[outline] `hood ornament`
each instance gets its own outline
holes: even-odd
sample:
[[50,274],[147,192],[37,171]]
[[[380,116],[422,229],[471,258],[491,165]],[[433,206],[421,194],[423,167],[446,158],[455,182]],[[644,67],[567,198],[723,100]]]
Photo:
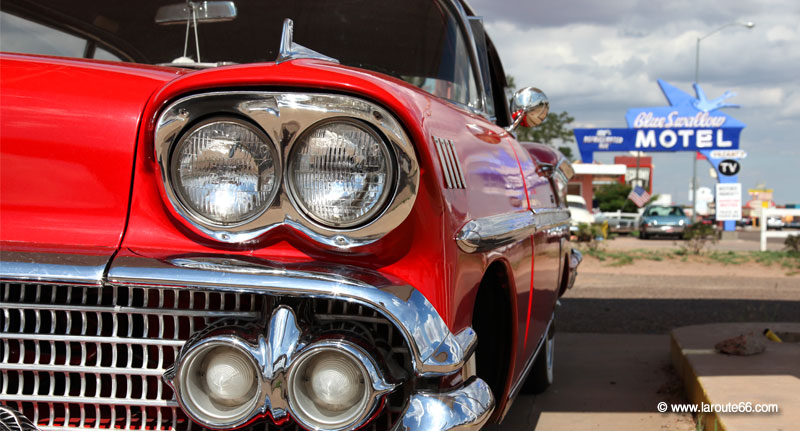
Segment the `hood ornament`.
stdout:
[[276,60],[276,64],[291,60],[304,58],[321,60],[333,62],[339,64],[340,62],[336,59],[329,57],[293,42],[293,22],[290,18],[285,18],[283,25],[279,54]]

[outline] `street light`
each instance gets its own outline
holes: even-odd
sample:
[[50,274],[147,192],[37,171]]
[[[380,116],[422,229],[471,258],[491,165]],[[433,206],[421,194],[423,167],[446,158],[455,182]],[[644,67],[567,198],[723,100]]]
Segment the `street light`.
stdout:
[[[696,39],[696,52],[695,75],[695,84],[699,84],[700,45],[701,41],[715,34],[728,27],[735,26],[741,26],[750,29],[754,28],[755,24],[754,22],[749,21],[745,23],[741,22],[732,22],[724,25],[703,36]],[[697,158],[696,151],[693,155],[693,168],[692,191],[692,205],[693,209],[692,214],[692,222],[695,222],[696,218],[696,213],[697,207],[696,203],[697,185]]]

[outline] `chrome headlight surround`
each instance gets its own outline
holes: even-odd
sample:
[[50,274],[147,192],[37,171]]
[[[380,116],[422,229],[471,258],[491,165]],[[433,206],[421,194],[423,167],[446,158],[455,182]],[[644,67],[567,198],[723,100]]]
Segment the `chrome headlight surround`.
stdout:
[[[200,235],[222,242],[239,243],[252,240],[279,226],[288,225],[319,243],[336,249],[345,250],[377,241],[404,221],[413,207],[419,184],[419,168],[414,149],[403,128],[394,116],[377,104],[352,96],[318,93],[295,93],[248,91],[206,93],[185,97],[169,105],[158,118],[155,135],[155,150],[162,187],[161,192],[173,216],[185,220],[189,228]],[[186,211],[175,193],[175,187],[170,178],[170,157],[182,133],[198,120],[210,116],[231,116],[243,118],[257,126],[274,143],[280,162],[282,181],[270,206],[259,215],[238,225],[222,226],[207,223]],[[392,158],[393,174],[385,200],[373,214],[352,226],[327,226],[307,216],[291,195],[284,171],[292,147],[300,136],[315,125],[336,119],[345,119],[363,124],[384,139]]]

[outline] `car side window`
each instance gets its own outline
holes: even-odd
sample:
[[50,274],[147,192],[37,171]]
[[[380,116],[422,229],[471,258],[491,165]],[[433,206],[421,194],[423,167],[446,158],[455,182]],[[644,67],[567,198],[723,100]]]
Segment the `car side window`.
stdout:
[[2,51],[10,52],[36,54],[69,57],[82,57],[86,46],[86,40],[75,36],[22,18],[4,12],[0,14],[0,39],[2,39]]
[[50,27],[4,12],[0,12],[0,38],[2,42],[0,49],[5,52],[22,53],[81,58],[92,58],[113,61],[122,61],[119,57],[104,49],[96,46],[94,42],[54,28]]

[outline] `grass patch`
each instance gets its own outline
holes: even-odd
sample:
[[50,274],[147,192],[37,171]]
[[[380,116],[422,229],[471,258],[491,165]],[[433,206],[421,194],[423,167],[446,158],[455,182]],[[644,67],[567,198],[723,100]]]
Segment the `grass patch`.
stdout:
[[731,251],[726,252],[712,252],[707,255],[711,260],[721,263],[725,265],[735,265],[745,263],[750,260],[750,256],[742,253],[738,253]]

